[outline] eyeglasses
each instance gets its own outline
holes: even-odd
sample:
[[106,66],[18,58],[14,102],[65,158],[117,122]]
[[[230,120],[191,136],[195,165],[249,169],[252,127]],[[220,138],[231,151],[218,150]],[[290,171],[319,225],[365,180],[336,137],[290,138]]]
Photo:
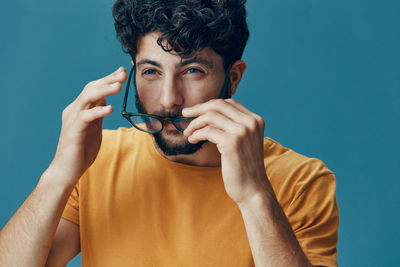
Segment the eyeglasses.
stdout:
[[[134,64],[131,69],[129,75],[125,93],[122,112],[122,116],[128,120],[132,125],[132,126],[141,131],[149,133],[154,134],[161,132],[164,128],[164,122],[171,122],[179,131],[183,132],[194,118],[190,118],[182,116],[168,117],[159,116],[151,114],[135,113],[130,113],[126,112],[126,108],[129,90],[132,76],[136,77],[136,64]],[[229,74],[231,67],[230,65],[226,71],[224,82],[219,95],[218,98],[226,98],[225,96],[229,81]],[[133,84],[137,93],[136,83],[135,78]]]

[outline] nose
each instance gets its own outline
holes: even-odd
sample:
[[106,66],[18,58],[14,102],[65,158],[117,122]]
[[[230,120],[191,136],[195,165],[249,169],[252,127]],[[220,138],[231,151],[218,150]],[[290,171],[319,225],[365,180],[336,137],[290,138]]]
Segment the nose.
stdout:
[[160,103],[162,107],[166,110],[171,110],[171,111],[175,109],[183,104],[183,97],[181,93],[181,91],[179,87],[179,83],[177,79],[174,75],[170,74],[172,75],[165,75],[165,78],[163,79],[160,98]]

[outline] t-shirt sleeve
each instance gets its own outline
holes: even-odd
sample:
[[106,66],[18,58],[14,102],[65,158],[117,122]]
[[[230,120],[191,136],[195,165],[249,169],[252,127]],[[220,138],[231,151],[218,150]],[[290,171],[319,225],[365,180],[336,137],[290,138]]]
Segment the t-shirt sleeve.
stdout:
[[62,218],[66,219],[78,225],[79,225],[79,181],[75,186],[70,195],[67,203],[64,209],[62,216]]
[[334,174],[330,173],[322,176],[313,178],[302,185],[295,198],[290,204],[286,212],[296,236],[303,250],[313,265],[322,266],[338,266],[336,257],[337,253],[336,247],[338,238],[339,212],[335,194],[336,188],[336,183]]

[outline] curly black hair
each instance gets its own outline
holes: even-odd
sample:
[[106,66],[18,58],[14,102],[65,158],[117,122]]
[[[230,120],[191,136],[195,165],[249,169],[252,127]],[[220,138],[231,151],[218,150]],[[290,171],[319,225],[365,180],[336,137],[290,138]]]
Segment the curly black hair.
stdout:
[[164,51],[176,53],[183,58],[190,57],[194,52],[206,47],[210,47],[223,58],[224,66],[226,70],[228,66],[241,58],[249,36],[248,26],[246,20],[246,11],[245,6],[246,0],[117,0],[113,6],[112,14],[115,22],[115,26],[117,37],[121,42],[123,47],[123,51],[130,54],[134,60],[138,49],[137,48],[138,39],[148,33],[159,30],[161,34],[157,42]]

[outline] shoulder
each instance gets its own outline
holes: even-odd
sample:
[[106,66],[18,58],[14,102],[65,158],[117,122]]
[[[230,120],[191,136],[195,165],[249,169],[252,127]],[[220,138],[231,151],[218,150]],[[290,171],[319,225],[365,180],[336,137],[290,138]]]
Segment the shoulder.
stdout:
[[102,130],[102,140],[101,145],[95,160],[91,166],[86,170],[84,179],[88,184],[90,180],[94,183],[100,179],[111,179],[112,175],[107,177],[107,173],[112,173],[122,168],[125,168],[131,166],[134,159],[141,155],[146,148],[145,144],[148,142],[147,136],[143,133],[131,128],[119,128],[117,129],[106,129]]
[[310,157],[303,155],[283,146],[274,140],[270,138],[264,138],[264,160],[266,167],[270,171],[274,173],[278,172],[284,174],[297,176],[298,177],[306,175],[309,176],[320,176],[329,174],[333,174],[332,173],[321,160],[316,158]]
[[287,206],[307,190],[317,184],[326,185],[331,188],[335,189],[335,177],[331,170],[319,159],[305,156],[290,149],[283,146],[271,138],[264,138],[264,162],[267,175],[282,206]]
[[121,128],[115,129],[103,129],[102,132],[103,137],[101,146],[107,146],[122,142],[123,141],[127,138],[133,137],[137,135],[137,131],[136,131],[131,128],[119,127]]
[[145,133],[143,133],[131,128],[124,128],[123,127],[116,129],[106,129],[102,130],[102,140],[100,148],[98,154],[94,163],[94,167],[98,167],[100,165],[108,164],[111,160],[115,159],[124,159],[128,154],[130,155],[139,149],[142,149],[143,145],[147,141]]
[[109,153],[125,147],[130,145],[134,145],[144,138],[139,132],[131,128],[121,127],[117,129],[103,129],[102,134],[102,141],[100,149],[99,154]]

